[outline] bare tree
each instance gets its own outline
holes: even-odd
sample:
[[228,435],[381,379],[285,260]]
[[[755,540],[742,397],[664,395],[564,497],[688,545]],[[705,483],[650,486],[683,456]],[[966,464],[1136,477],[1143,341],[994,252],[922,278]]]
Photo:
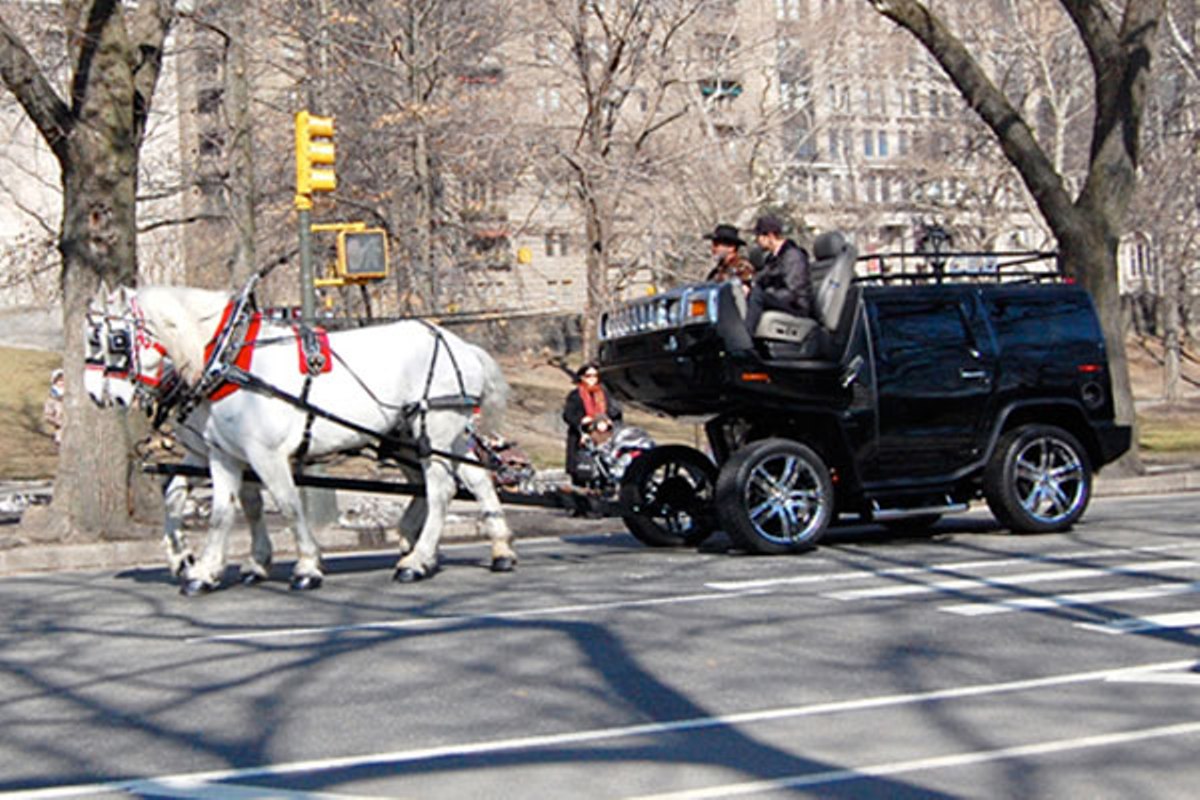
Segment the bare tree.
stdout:
[[[1165,0],[1126,0],[1116,12],[1095,0],[1059,0],[1088,53],[1094,80],[1094,113],[1086,179],[1074,196],[1035,135],[1033,126],[1003,94],[964,43],[927,4],[918,0],[867,0],[875,10],[910,31],[937,60],[970,106],[994,132],[1005,154],[1020,175],[1058,241],[1064,266],[1090,290],[1099,309],[1107,346],[1119,420],[1129,424],[1137,423],[1127,361],[1117,273],[1117,246],[1125,227],[1140,160],[1140,138],[1147,84]],[[1131,468],[1139,467],[1136,446],[1123,461]]]
[[150,106],[161,68],[163,44],[173,19],[173,3],[149,1],[131,5],[105,0],[65,0],[61,5],[71,67],[65,95],[60,93],[19,35],[0,16],[0,77],[35,125],[60,164],[63,195],[63,214],[58,244],[62,257],[63,316],[66,337],[67,419],[51,511],[56,527],[64,535],[80,532],[120,535],[127,527],[131,513],[151,509],[157,500],[152,483],[139,477],[131,454],[140,415],[120,415],[96,409],[87,401],[82,388],[83,315],[101,282],[133,284],[137,278],[135,206],[138,158]]

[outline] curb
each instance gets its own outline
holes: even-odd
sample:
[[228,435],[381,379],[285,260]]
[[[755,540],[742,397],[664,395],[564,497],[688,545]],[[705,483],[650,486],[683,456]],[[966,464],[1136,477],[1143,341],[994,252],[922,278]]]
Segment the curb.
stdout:
[[[135,568],[165,568],[165,560],[161,543],[156,535],[152,538],[75,544],[42,544],[18,545],[0,549],[0,576],[14,576],[33,573],[106,571]],[[1146,475],[1130,477],[1095,477],[1094,496],[1099,498],[1182,493],[1200,491],[1200,469],[1159,468]],[[575,519],[556,509],[533,509],[508,507],[506,516],[515,538],[562,535],[566,533],[596,533],[624,527],[617,519],[585,520]],[[324,552],[333,553],[396,549],[399,539],[396,529],[366,522],[357,526],[330,525],[315,531]],[[444,543],[486,542],[479,529],[474,504],[455,502],[441,538]],[[294,544],[290,536],[281,535],[285,529],[276,515],[269,519],[277,556],[287,559],[295,556]],[[249,536],[240,519],[229,539],[230,564],[249,553]],[[205,529],[191,529],[187,532],[194,547],[198,547],[206,534]]]

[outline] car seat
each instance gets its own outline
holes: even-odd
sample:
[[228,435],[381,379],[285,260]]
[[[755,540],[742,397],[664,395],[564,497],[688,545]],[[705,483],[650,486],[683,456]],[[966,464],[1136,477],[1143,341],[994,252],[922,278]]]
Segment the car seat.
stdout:
[[755,338],[763,341],[769,356],[785,358],[817,358],[828,355],[843,320],[849,291],[853,281],[857,251],[839,231],[822,234],[814,242],[814,261],[810,268],[815,289],[816,307],[816,318],[803,317],[776,310],[765,311],[755,331]]

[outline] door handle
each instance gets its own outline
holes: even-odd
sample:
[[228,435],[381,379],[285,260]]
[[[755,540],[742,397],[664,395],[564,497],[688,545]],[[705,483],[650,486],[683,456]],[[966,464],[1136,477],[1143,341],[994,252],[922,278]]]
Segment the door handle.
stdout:
[[986,380],[988,377],[988,373],[986,370],[978,369],[970,369],[964,368],[960,370],[960,377],[965,380]]

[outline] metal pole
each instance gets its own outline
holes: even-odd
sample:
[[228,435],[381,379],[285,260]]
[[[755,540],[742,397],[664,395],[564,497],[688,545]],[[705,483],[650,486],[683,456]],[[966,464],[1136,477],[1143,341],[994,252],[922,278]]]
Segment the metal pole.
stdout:
[[311,239],[310,210],[303,208],[298,210],[299,230],[301,301],[301,311],[303,323],[312,324],[315,319],[315,300],[314,277],[311,248]]

